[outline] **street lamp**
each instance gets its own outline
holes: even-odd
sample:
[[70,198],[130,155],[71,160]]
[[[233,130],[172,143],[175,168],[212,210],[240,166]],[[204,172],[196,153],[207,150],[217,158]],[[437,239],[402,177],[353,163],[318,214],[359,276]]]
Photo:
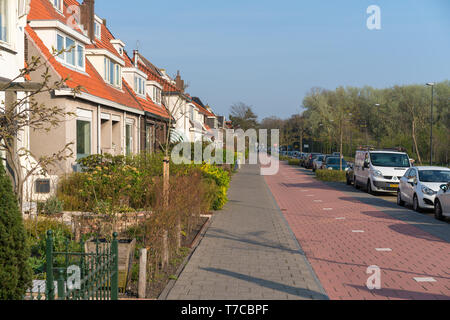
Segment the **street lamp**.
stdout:
[[431,102],[431,116],[430,125],[431,129],[430,136],[430,166],[432,166],[433,162],[433,139],[433,116],[434,98],[434,88],[435,84],[434,82],[430,82],[425,85],[430,86],[431,86],[432,91]]

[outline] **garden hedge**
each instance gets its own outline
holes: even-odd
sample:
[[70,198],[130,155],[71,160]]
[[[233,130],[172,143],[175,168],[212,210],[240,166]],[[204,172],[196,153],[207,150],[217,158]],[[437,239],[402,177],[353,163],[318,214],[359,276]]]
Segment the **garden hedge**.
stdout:
[[345,171],[333,170],[316,170],[316,178],[322,181],[339,182],[346,182],[346,173]]

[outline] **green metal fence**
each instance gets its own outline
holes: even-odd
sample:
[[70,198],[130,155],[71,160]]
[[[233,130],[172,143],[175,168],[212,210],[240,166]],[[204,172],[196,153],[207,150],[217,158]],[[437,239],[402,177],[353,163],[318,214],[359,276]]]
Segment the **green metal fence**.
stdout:
[[66,242],[66,250],[63,252],[55,252],[53,235],[52,231],[48,231],[46,242],[46,271],[45,289],[44,291],[39,284],[37,290],[28,297],[32,299],[43,300],[118,300],[118,246],[117,233],[113,233],[113,239],[110,243],[105,241],[95,240],[95,252],[85,252],[85,243],[81,240],[79,252],[70,252],[69,247],[69,241]]

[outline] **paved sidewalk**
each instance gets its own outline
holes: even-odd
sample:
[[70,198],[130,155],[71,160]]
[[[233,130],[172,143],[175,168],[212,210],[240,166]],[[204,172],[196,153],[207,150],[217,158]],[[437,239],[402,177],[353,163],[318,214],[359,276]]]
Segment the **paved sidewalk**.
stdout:
[[172,300],[176,299],[249,300],[255,299],[272,300],[292,299],[296,300],[309,299],[328,299],[323,290],[275,202],[263,178],[259,173],[259,167],[255,165],[245,165],[233,178],[229,194],[230,200],[224,210],[217,213],[209,229],[169,294],[168,299]]
[[[450,245],[449,241],[450,225],[402,208],[357,191],[345,192],[340,190],[349,190],[344,186],[340,189],[318,181],[302,169],[281,163],[279,174],[265,178],[287,220],[330,299],[450,299]],[[381,268],[381,290],[369,290],[366,285],[368,277],[367,268],[373,265]]]

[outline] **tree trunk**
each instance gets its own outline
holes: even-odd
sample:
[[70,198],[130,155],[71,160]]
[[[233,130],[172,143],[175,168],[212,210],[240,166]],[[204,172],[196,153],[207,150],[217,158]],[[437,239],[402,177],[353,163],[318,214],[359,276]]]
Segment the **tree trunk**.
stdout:
[[415,121],[413,118],[412,125],[412,136],[417,155],[418,159],[420,165],[422,165],[422,161],[418,147],[416,138],[415,129]]
[[343,149],[343,124],[341,119],[340,132],[340,171],[342,171],[342,165]]

